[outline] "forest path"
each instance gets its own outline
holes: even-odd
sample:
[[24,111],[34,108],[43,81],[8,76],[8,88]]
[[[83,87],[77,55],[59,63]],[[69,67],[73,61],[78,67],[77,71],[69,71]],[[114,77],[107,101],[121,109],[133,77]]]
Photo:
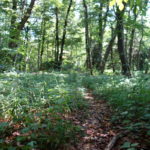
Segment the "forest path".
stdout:
[[115,130],[112,129],[112,126],[110,122],[111,112],[110,108],[107,102],[108,101],[101,100],[97,100],[93,95],[91,91],[87,91],[85,94],[85,99],[88,101],[89,105],[87,112],[84,112],[82,109],[74,118],[74,123],[81,126],[83,130],[84,134],[84,136],[80,139],[78,144],[73,148],[70,149],[72,150],[104,150],[108,144],[116,134]]

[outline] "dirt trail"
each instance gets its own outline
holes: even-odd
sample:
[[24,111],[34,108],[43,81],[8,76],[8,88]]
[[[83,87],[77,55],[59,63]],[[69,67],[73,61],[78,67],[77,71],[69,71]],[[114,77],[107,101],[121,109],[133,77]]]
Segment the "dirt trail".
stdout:
[[[133,143],[140,143],[140,144],[137,148],[137,150],[150,150],[146,145],[145,140],[143,143],[143,140],[141,141],[141,138],[137,139],[137,135],[135,135],[135,132],[128,131],[123,129],[122,124],[116,123],[111,123],[112,112],[110,107],[107,101],[101,99],[97,99],[92,93],[91,91],[87,91],[84,97],[87,101],[89,105],[88,109],[86,111],[84,110],[78,110],[69,116],[68,119],[70,118],[70,119],[75,125],[79,125],[82,129],[84,134],[81,138],[81,136],[78,137],[78,142],[77,144],[75,143],[68,147],[63,150],[121,150],[121,146],[126,142]],[[138,137],[143,137],[142,139],[146,139],[143,135]]]
[[80,142],[73,148],[71,149],[78,150],[104,150],[107,145],[110,141],[116,134],[114,130],[113,130],[110,122],[111,112],[110,108],[105,100],[96,100],[90,91],[88,91],[85,96],[85,99],[88,101],[89,105],[89,109],[86,113],[81,110],[81,112],[78,112],[74,119],[74,123],[81,126],[83,128],[83,132],[86,134],[80,139]]

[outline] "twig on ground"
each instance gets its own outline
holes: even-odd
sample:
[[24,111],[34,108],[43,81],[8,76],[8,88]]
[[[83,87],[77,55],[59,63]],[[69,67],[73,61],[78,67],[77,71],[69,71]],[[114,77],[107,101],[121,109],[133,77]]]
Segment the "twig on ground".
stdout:
[[115,145],[118,139],[122,138],[124,136],[129,132],[127,131],[119,133],[116,135],[115,135],[106,147],[105,150],[112,150],[112,149]]

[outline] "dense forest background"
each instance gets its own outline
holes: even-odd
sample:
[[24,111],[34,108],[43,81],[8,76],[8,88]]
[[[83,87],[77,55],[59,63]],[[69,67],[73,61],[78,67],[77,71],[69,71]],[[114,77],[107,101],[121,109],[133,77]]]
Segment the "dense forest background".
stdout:
[[150,44],[150,2],[147,0],[0,0],[0,150],[150,150]]
[[148,74],[149,66],[150,53],[149,46],[149,6],[148,1],[136,0],[138,1],[131,0],[126,3],[119,0],[115,5],[115,0],[112,1],[106,0],[102,2],[97,0],[81,1],[65,0],[61,1],[57,0],[31,0],[33,1],[25,0],[2,0],[0,10],[1,14],[0,21],[1,19],[0,28],[1,30],[0,35],[1,71],[8,70],[14,68],[18,70],[25,71],[50,70],[51,69],[66,69],[73,68],[77,70],[84,70],[86,67],[92,74],[92,70],[96,70],[102,74],[105,70],[111,70],[114,72],[119,72],[120,69],[124,75],[130,75],[132,71],[143,71]]

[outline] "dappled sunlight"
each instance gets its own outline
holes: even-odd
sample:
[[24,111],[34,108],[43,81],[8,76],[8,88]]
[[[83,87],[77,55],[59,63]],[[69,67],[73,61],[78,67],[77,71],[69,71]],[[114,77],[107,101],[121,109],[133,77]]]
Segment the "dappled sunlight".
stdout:
[[150,4],[149,0],[0,0],[0,150],[150,150],[150,44]]

